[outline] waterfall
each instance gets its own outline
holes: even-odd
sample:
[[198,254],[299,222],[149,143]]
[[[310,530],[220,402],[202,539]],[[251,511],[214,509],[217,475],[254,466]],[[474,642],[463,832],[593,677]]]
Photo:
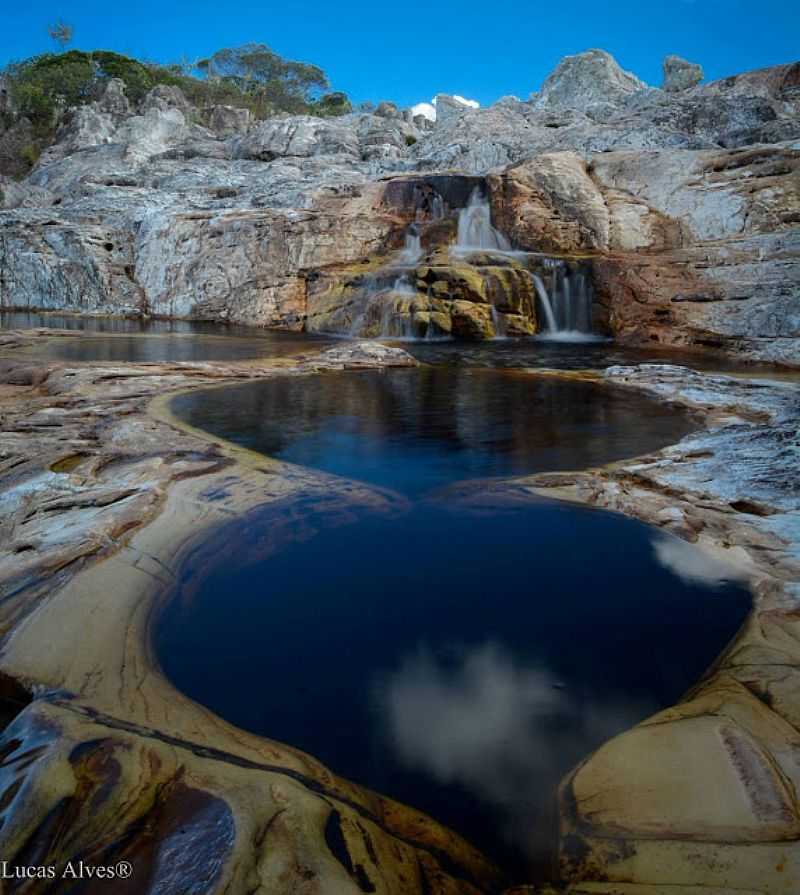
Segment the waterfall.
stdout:
[[592,335],[592,289],[590,280],[584,272],[571,270],[567,263],[559,259],[544,259],[544,267],[552,271],[550,279],[551,285],[549,294],[541,275],[533,274],[533,280],[545,318],[546,326],[542,334],[546,338],[581,341],[598,338]]
[[412,224],[406,229],[404,246],[398,255],[398,261],[404,265],[414,265],[418,262],[422,255],[421,240],[419,230],[416,224]]
[[558,328],[547,291],[541,278],[538,274],[533,274],[533,281],[543,309],[547,325],[547,332],[552,333],[557,332]]
[[444,199],[437,193],[433,195],[431,201],[430,214],[431,220],[441,220],[447,215]]
[[488,199],[478,186],[473,191],[466,207],[460,210],[458,220],[458,233],[455,247],[456,251],[475,250],[483,250],[507,252],[511,250],[510,242],[503,234],[492,226],[490,205]]
[[503,339],[507,338],[507,325],[505,319],[497,310],[493,303],[490,307],[492,321],[495,332],[495,338]]
[[395,280],[392,286],[391,291],[394,293],[409,295],[416,295],[417,291],[412,281],[411,277],[408,273],[404,273]]

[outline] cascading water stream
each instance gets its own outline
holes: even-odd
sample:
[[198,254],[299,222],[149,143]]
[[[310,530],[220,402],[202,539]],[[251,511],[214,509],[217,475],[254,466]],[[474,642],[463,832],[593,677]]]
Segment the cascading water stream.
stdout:
[[[497,293],[497,283],[502,283],[504,274],[483,270],[487,267],[515,268],[514,275],[527,268],[536,292],[530,310],[532,319],[540,318],[539,336],[544,339],[571,341],[593,341],[599,337],[592,335],[592,284],[587,272],[579,263],[546,256],[539,252],[514,251],[508,238],[492,225],[491,208],[486,192],[479,185],[471,192],[467,204],[458,211],[456,242],[450,247],[451,264],[474,266]],[[356,305],[358,312],[350,321],[348,329],[351,336],[360,338],[366,333],[378,338],[435,339],[447,337],[430,315],[431,289],[429,284],[427,305],[420,297],[416,268],[425,255],[421,241],[421,228],[425,222],[440,219],[448,211],[441,197],[437,195],[431,199],[427,210],[406,228],[403,246],[386,265],[363,277]],[[509,307],[498,308],[493,300],[488,304],[494,338],[506,338],[511,328],[519,325]],[[491,261],[491,255],[505,256]],[[469,257],[484,253],[483,257]]]
[[544,259],[544,265],[551,270],[551,286],[549,294],[541,276],[533,273],[533,280],[546,322],[546,328],[541,335],[546,338],[581,341],[588,341],[599,338],[592,334],[592,303],[593,299],[591,283],[585,273],[571,269],[567,262],[557,259]]
[[397,256],[398,262],[402,265],[412,266],[416,264],[422,256],[421,238],[417,224],[412,224],[406,229],[404,246]]
[[511,252],[511,245],[508,239],[491,224],[491,209],[487,198],[480,188],[476,187],[473,191],[467,205],[459,211],[457,238],[454,248],[455,252],[483,250],[490,251]]
[[536,291],[539,297],[546,319],[548,332],[556,332],[558,328],[548,293],[541,278],[538,274],[533,274],[532,276]]

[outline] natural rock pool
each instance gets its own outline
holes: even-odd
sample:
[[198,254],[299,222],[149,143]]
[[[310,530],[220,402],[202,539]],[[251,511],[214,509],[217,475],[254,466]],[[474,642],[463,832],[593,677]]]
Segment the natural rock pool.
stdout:
[[333,343],[331,339],[300,333],[202,322],[91,317],[25,312],[5,312],[0,315],[0,329],[28,329],[43,327],[82,334],[80,338],[57,337],[37,347],[37,355],[53,359],[82,362],[145,363],[176,362],[235,361],[291,355],[307,351],[317,351]]
[[[38,346],[38,353],[49,358],[83,362],[102,362],[237,361],[317,351],[340,341],[325,336],[199,321],[81,316],[64,314],[14,311],[0,311],[0,329],[30,329],[41,327],[83,334],[79,339],[59,337]],[[557,339],[530,337],[501,339],[480,342],[408,340],[401,345],[422,362],[440,365],[517,368],[600,369],[616,364],[672,363],[703,370],[775,373],[774,367],[743,362],[734,358],[665,347],[644,348],[618,344],[611,340],[595,339]]]
[[388,489],[389,503],[372,509],[329,500],[324,488],[268,507],[222,527],[187,559],[175,591],[154,624],[154,648],[164,672],[178,688],[236,725],[307,751],[340,775],[422,809],[525,877],[545,863],[554,837],[554,794],[561,776],[605,740],[682,697],[735,633],[750,609],[749,593],[692,546],[623,516],[489,488],[486,478],[599,464],[657,449],[689,432],[692,421],[677,411],[626,391],[511,372],[441,367],[277,378],[175,397],[172,409],[184,421],[257,451]]

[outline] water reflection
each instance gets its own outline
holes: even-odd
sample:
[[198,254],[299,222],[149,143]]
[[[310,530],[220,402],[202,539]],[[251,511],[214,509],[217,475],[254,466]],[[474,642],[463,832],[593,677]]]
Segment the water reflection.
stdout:
[[106,338],[91,336],[78,339],[58,338],[37,346],[36,353],[61,360],[80,362],[148,363],[179,362],[230,361],[285,356],[324,348],[327,343],[323,340],[291,333],[271,333],[260,337],[240,338],[227,338],[216,336],[194,335],[115,336]]
[[346,507],[311,494],[305,501],[288,500],[224,527],[182,566],[178,586],[157,625],[154,648],[166,675],[184,692],[238,726],[306,750],[339,774],[421,809],[456,830],[526,879],[533,864],[546,865],[554,831],[555,791],[561,776],[604,740],[679,698],[704,671],[739,627],[751,603],[747,591],[729,584],[714,586],[682,579],[656,560],[652,529],[622,516],[546,501],[461,504],[450,495],[440,500],[393,501],[390,508]]
[[661,534],[654,537],[652,545],[656,560],[665,568],[669,570],[687,584],[699,583],[715,586],[730,582],[743,581],[747,579],[746,573],[731,562],[725,562],[680,539]]
[[213,335],[219,335],[228,332],[238,332],[246,336],[247,331],[242,328],[226,327],[217,323],[206,322],[143,318],[131,318],[96,316],[84,316],[32,311],[0,311],[0,329],[28,329],[41,327],[69,331],[93,332],[110,334],[123,333],[161,334],[168,333],[203,333]]
[[766,372],[774,373],[775,368],[767,364],[749,364],[725,355],[666,347],[640,347],[621,345],[610,340],[563,342],[534,337],[473,343],[453,342],[412,342],[403,344],[404,348],[424,363],[479,367],[579,369],[602,369],[609,366],[648,363],[684,365],[692,369],[749,373]]
[[426,646],[407,658],[375,688],[375,701],[387,727],[387,739],[394,751],[394,758],[405,767],[429,777],[441,785],[462,787],[496,809],[502,839],[535,861],[540,860],[548,844],[543,833],[542,790],[548,791],[566,767],[577,762],[601,742],[645,716],[647,707],[624,702],[613,706],[602,702],[586,705],[548,670],[522,663],[499,643],[487,642],[464,651],[455,661],[440,662]]
[[287,377],[180,396],[172,404],[174,411],[188,422],[241,445],[282,459],[414,494],[461,479],[521,474],[532,471],[578,469],[651,451],[679,439],[692,428],[688,417],[635,393],[586,383],[534,378],[522,373],[447,367],[428,367],[374,372],[331,373],[308,378]]

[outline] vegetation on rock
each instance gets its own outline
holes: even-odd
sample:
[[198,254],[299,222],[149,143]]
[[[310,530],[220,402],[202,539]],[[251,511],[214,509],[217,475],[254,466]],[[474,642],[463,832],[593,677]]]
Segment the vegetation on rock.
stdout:
[[242,47],[223,49],[196,63],[157,65],[106,50],[47,53],[9,65],[1,74],[10,106],[0,116],[0,174],[22,176],[35,163],[42,151],[54,142],[58,127],[70,109],[98,100],[112,78],[124,81],[126,97],[134,107],[141,103],[149,91],[158,85],[179,87],[190,104],[202,108],[223,105],[247,109],[255,119],[263,119],[280,114],[302,114],[328,117],[346,114],[352,110],[348,97],[343,92],[328,92],[330,85],[323,70],[311,64],[286,60],[263,44],[248,44]]

